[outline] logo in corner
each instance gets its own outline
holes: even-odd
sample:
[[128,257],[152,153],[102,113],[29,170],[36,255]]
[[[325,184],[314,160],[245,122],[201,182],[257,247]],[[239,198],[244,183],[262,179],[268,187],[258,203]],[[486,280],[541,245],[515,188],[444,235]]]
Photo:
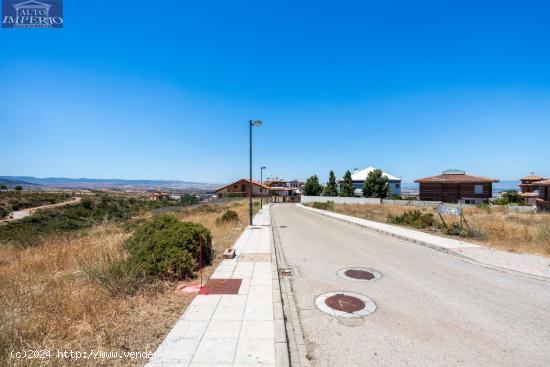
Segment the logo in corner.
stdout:
[[63,0],[44,0],[40,1],[32,0],[27,1],[15,0],[2,0],[2,28],[62,28],[64,20],[63,17]]

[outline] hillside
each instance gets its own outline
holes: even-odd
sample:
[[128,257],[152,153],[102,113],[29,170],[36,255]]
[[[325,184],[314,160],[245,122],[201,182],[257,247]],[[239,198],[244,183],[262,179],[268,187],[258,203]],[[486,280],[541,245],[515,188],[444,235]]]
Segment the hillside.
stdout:
[[137,180],[115,179],[77,178],[68,178],[58,177],[40,178],[29,176],[0,176],[0,183],[4,182],[7,186],[12,187],[16,185],[22,185],[27,186],[31,185],[49,188],[82,189],[117,189],[124,190],[136,188],[137,189],[166,189],[181,190],[204,191],[210,191],[221,186],[216,184],[203,183],[177,180]]

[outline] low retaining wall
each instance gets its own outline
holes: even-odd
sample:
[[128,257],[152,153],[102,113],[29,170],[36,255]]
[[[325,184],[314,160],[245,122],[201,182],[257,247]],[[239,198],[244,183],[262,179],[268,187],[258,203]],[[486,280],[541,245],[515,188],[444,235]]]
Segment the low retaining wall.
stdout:
[[[304,204],[315,202],[321,202],[323,203],[331,201],[337,204],[351,204],[374,205],[412,206],[415,207],[436,207],[442,202],[436,201],[401,200],[394,200],[373,198],[353,197],[338,197],[316,196],[301,196],[301,203]],[[505,211],[521,213],[527,213],[536,212],[537,208],[533,206],[518,206],[509,205],[505,206],[495,206],[505,208]],[[475,205],[465,204],[461,204],[460,207],[475,207]]]
[[375,198],[351,197],[337,197],[315,196],[301,196],[301,203],[303,204],[315,202],[326,202],[331,201],[337,204],[352,204],[375,205],[387,205],[404,206],[427,207],[437,207],[441,202],[422,201],[406,200],[390,200]]

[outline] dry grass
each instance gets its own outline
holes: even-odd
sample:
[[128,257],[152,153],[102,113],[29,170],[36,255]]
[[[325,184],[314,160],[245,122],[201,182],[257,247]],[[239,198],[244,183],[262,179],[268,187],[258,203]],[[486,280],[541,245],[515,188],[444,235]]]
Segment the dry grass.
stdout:
[[[12,350],[34,349],[65,350],[85,351],[96,350],[120,352],[154,350],[189,304],[194,296],[174,293],[176,283],[165,282],[152,287],[145,288],[133,296],[114,296],[89,278],[82,270],[81,265],[85,263],[101,264],[106,258],[105,254],[115,258],[124,256],[123,242],[130,235],[121,227],[106,225],[61,237],[52,237],[40,245],[25,249],[0,246],[0,365],[14,365],[33,366],[44,365],[61,366],[72,365],[111,366],[143,365],[145,361],[137,359],[97,360],[82,361],[50,359],[46,360],[26,360],[19,362],[7,359],[6,353]],[[187,210],[178,214],[179,218],[200,223],[212,230],[215,256],[212,266],[205,269],[205,275],[209,276],[220,261],[224,250],[234,242],[246,225],[246,205],[242,202],[218,207],[216,211]],[[240,222],[217,225],[216,220],[229,205],[239,214]]]
[[[512,252],[541,254],[550,257],[550,215],[546,214],[524,213],[510,213],[501,208],[490,207],[490,209],[472,208],[465,209],[464,214],[472,230],[476,235],[471,241]],[[381,222],[387,222],[388,217],[400,215],[409,210],[418,209],[423,212],[432,213],[438,218],[436,212],[433,208],[420,208],[378,205],[350,205],[338,204],[333,207],[335,212]],[[458,220],[450,217],[445,219],[447,223],[452,223]],[[433,233],[436,229],[426,229],[426,231]]]

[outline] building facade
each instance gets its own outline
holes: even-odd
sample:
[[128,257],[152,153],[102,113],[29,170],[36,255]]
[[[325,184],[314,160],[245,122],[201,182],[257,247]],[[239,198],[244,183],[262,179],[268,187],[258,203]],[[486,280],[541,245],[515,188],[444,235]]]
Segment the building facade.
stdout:
[[269,187],[266,186],[258,182],[253,180],[251,185],[249,179],[242,179],[220,188],[213,192],[218,198],[229,197],[229,196],[236,197],[248,197],[250,192],[250,187],[252,187],[252,197],[267,197],[269,192]]
[[[352,178],[353,184],[355,188],[355,196],[362,196],[362,191],[364,183],[370,172],[371,172],[377,169],[374,167],[368,167],[361,170],[355,170],[352,174]],[[388,173],[383,171],[382,175],[388,178],[389,185],[390,189],[390,196],[401,196],[401,179]]]
[[445,171],[440,175],[415,180],[419,185],[419,199],[425,201],[439,201],[451,203],[475,204],[484,203],[488,203],[492,195],[492,183],[500,181],[496,179],[469,175],[467,175],[464,171],[454,169]]
[[550,210],[550,180],[544,180],[535,183],[538,187],[538,197],[536,200],[536,204],[538,208],[546,210]]

